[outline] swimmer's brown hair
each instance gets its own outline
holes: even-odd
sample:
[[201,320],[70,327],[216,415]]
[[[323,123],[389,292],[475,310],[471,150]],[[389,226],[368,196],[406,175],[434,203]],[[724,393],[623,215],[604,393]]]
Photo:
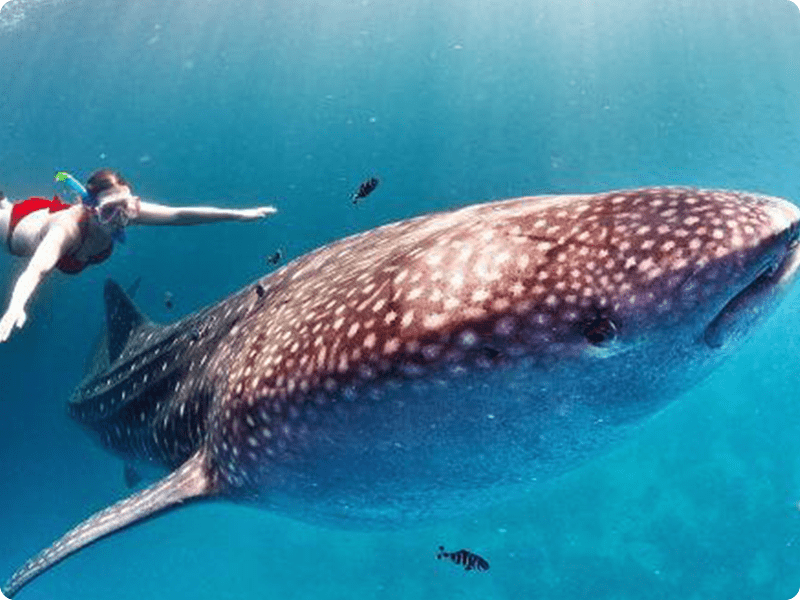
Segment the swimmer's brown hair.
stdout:
[[110,169],[102,169],[93,173],[87,182],[86,189],[91,197],[96,197],[99,193],[112,188],[120,186],[126,186],[131,188],[130,184],[126,181],[120,173]]

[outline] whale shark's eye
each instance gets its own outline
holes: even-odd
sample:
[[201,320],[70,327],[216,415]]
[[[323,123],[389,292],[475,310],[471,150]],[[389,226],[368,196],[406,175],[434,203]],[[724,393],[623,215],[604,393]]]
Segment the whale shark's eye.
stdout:
[[591,345],[601,345],[607,343],[616,337],[617,328],[613,321],[605,317],[599,316],[592,321],[584,324],[582,330],[582,334]]

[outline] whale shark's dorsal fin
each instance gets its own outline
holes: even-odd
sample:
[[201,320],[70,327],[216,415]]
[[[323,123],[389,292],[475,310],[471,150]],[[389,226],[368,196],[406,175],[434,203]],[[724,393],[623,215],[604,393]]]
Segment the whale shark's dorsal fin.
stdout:
[[[104,323],[97,334],[92,344],[92,350],[88,355],[84,363],[83,376],[85,377],[90,374],[97,373],[105,369],[109,366],[110,362],[109,358],[108,329],[105,323]],[[126,290],[129,301],[132,301],[140,286],[142,279],[140,275]],[[114,281],[108,280],[111,285],[116,285]],[[111,294],[116,298],[116,291]]]
[[142,325],[149,323],[148,319],[141,313],[129,296],[115,281],[110,279],[105,282],[104,295],[106,310],[107,340],[108,346],[108,360],[112,364],[120,355],[132,333]]
[[96,513],[68,532],[49,547],[25,563],[3,586],[2,593],[10,599],[29,582],[68,556],[106,536],[167,510],[183,504],[188,500],[212,496],[214,492],[206,464],[205,450],[201,449],[185,462],[181,467],[153,485]]

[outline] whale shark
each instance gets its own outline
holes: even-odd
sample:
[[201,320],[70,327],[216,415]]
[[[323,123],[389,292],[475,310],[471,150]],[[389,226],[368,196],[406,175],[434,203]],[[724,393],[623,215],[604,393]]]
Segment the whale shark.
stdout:
[[337,241],[297,258],[218,303],[169,324],[152,322],[114,281],[105,283],[106,330],[89,370],[68,401],[68,412],[100,445],[125,460],[145,462],[164,470],[164,478],[89,517],[17,570],[1,589],[8,597],[71,554],[125,527],[199,500],[216,500],[253,505],[312,523],[355,528],[402,527],[473,511],[526,493],[542,481],[563,474],[624,440],[728,357],[773,310],[799,270],[800,210],[788,200],[747,192],[665,187],[576,195],[527,197],[484,203],[389,224]]

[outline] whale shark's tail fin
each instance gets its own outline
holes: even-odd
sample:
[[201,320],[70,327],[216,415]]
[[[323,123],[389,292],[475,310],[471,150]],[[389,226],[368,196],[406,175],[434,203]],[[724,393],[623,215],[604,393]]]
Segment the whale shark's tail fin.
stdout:
[[184,503],[189,500],[212,496],[214,492],[207,468],[204,450],[201,449],[175,471],[151,486],[95,514],[68,532],[49,547],[25,563],[2,587],[2,593],[10,599],[29,582],[68,556],[106,536]]

